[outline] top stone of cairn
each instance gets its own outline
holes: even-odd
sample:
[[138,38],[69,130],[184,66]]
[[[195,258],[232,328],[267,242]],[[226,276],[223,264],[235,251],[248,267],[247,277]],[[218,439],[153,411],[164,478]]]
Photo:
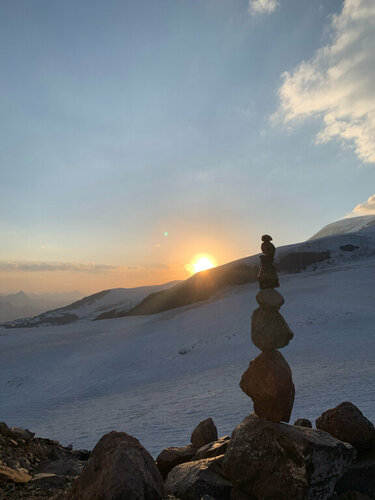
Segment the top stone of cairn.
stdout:
[[258,276],[259,285],[261,289],[275,288],[279,286],[279,282],[275,266],[274,265],[275,246],[271,243],[272,237],[266,234],[262,236],[262,242],[261,249],[263,253],[260,257],[261,263],[261,267]]

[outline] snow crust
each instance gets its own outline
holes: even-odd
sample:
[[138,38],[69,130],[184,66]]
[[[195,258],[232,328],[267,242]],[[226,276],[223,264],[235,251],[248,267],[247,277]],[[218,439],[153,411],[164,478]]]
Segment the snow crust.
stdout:
[[310,238],[310,240],[332,235],[336,234],[340,234],[357,232],[361,230],[371,226],[375,224],[375,215],[368,215],[366,216],[352,217],[343,219],[329,224],[323,228]]
[[[223,289],[209,300],[155,315],[119,318],[93,322],[84,320],[65,326],[47,326],[30,329],[0,330],[0,419],[13,426],[24,426],[43,436],[59,440],[64,444],[72,443],[75,447],[92,448],[103,434],[113,429],[135,435],[155,457],[166,446],[188,444],[192,430],[198,422],[208,417],[213,418],[221,435],[228,434],[252,409],[252,402],[239,388],[239,381],[250,360],[260,353],[250,340],[250,318],[256,304],[257,283]],[[279,290],[286,299],[281,311],[296,335],[291,343],[281,351],[291,366],[297,393],[291,422],[298,418],[308,418],[314,421],[323,411],[347,400],[357,405],[370,420],[375,421],[375,307],[375,259],[370,250],[373,233],[369,233],[367,254],[354,258],[355,252],[342,252],[343,257],[303,273],[280,276],[281,286]],[[321,238],[314,245],[325,244]]]

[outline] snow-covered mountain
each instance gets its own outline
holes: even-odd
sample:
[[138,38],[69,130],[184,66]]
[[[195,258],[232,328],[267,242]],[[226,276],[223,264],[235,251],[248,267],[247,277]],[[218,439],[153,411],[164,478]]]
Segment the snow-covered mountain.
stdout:
[[346,218],[335,222],[331,223],[324,227],[310,238],[310,240],[320,238],[337,234],[352,233],[357,232],[370,226],[375,225],[375,215],[369,215],[367,216],[362,216]]
[[[171,282],[167,284],[129,289],[122,288],[102,291],[78,301],[68,306],[47,312],[32,318],[15,321],[6,326],[11,327],[34,327],[40,325],[56,325],[67,324],[84,319],[96,320],[135,315],[145,315],[154,314],[184,306],[208,299],[219,291],[232,286],[255,282],[257,278],[259,263],[259,255],[253,255],[196,274],[182,282]],[[362,229],[356,232],[346,232],[313,239],[297,244],[278,247],[275,261],[279,273],[297,273],[317,269],[324,269],[370,257],[375,255],[375,224],[362,222]],[[337,228],[347,228],[341,221],[337,221]]]

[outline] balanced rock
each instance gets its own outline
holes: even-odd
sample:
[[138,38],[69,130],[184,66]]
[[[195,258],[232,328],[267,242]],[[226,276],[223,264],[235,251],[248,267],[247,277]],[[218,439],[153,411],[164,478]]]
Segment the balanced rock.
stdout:
[[169,447],[164,449],[158,456],[156,460],[156,464],[158,468],[164,479],[165,479],[169,472],[176,466],[182,463],[191,461],[196,453],[196,449],[191,445],[181,447]]
[[210,495],[216,500],[229,500],[232,485],[226,478],[222,476],[222,465],[223,454],[222,456],[185,463],[176,467],[168,474],[165,486],[166,493],[175,495],[178,498],[185,500],[200,500],[203,495]]
[[325,432],[301,427],[271,422],[251,414],[238,426],[234,430],[223,463],[223,471],[234,486],[234,491],[243,493],[242,498],[254,499],[305,500],[327,499],[332,496],[336,482],[346,471],[355,457],[356,452],[352,446],[337,440]]
[[225,436],[221,438],[198,449],[195,454],[194,459],[200,459],[211,458],[222,455],[224,454],[226,450],[230,440],[230,436]]
[[355,405],[349,402],[343,402],[336,407],[325,412],[316,420],[316,427],[327,432],[337,439],[352,444],[360,453],[375,447],[375,427],[362,413]]
[[252,341],[256,347],[263,351],[281,348],[287,345],[293,337],[293,333],[283,317],[277,309],[268,309],[261,307],[254,310],[251,323],[251,335]]
[[218,438],[218,434],[217,429],[212,419],[213,418],[207,418],[199,423],[193,431],[191,435],[191,442],[194,448],[198,449],[207,444],[217,440]]
[[267,255],[260,255],[261,267],[258,275],[258,279],[259,285],[261,289],[274,288],[279,287],[279,282],[275,266],[273,264],[273,256]]
[[276,422],[284,421],[289,422],[294,400],[295,392],[291,371],[288,364],[280,352],[276,350],[262,352],[258,357],[251,361],[248,368],[242,376],[240,383],[241,389],[253,400],[255,413],[260,417]]
[[303,418],[296,420],[293,425],[299,426],[301,427],[312,428],[312,424],[310,420]]
[[137,439],[123,432],[112,431],[101,438],[95,447],[82,474],[76,479],[71,490],[68,495],[69,500],[111,500],[115,499],[148,500],[160,499],[163,495],[163,480],[153,459]]
[[259,305],[266,308],[274,308],[279,309],[284,303],[284,299],[282,295],[276,290],[272,288],[268,288],[266,289],[260,290],[256,296],[256,299]]

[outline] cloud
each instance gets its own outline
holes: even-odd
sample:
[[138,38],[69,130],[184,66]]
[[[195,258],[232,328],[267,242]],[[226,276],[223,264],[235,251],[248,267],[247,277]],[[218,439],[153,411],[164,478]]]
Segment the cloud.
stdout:
[[67,263],[45,262],[24,262],[4,261],[0,261],[0,271],[12,271],[35,272],[63,271],[93,273],[100,273],[116,269],[116,266],[103,264],[81,263]]
[[355,207],[350,215],[351,216],[373,215],[375,215],[375,194],[371,196],[370,196],[366,202],[360,204]]
[[274,12],[279,4],[277,0],[250,0],[249,3],[249,9],[248,9],[251,15],[268,14]]
[[336,139],[353,147],[358,157],[365,163],[375,163],[375,157],[375,4],[374,0],[345,0],[341,12],[332,18],[330,29],[330,41],[315,53],[311,61],[303,62],[290,73],[286,71],[282,76],[283,82],[279,90],[280,108],[273,118],[282,120],[286,123],[318,115],[323,120],[322,127],[317,136],[317,143],[323,143]]

